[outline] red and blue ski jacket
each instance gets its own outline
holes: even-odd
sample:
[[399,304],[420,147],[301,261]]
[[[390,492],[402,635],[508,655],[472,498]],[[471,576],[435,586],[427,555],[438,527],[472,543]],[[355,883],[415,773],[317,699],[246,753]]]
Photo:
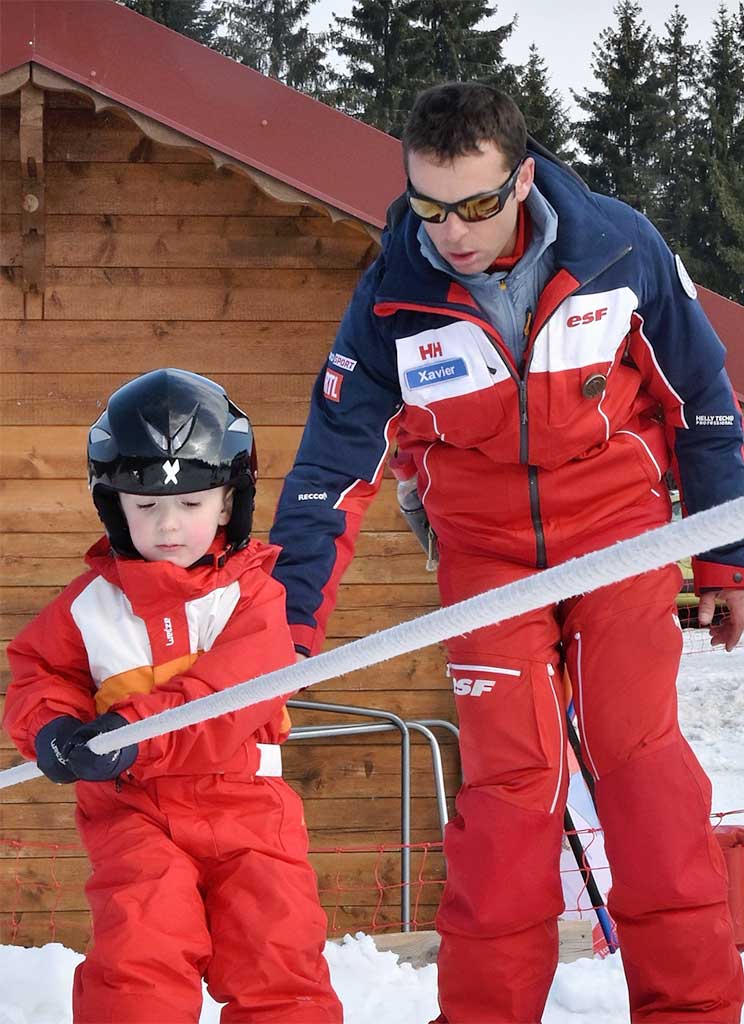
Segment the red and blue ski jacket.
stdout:
[[[744,494],[741,414],[724,367],[725,350],[706,317],[682,265],[646,218],[618,200],[594,194],[563,168],[536,155],[536,185],[558,214],[554,274],[540,295],[521,368],[466,288],[424,259],[417,236],[419,221],[409,212],[383,238],[382,252],[359,283],[313,391],[311,409],[293,470],[285,482],[270,539],[283,548],[275,573],[286,588],[290,626],[298,650],[318,652],[340,579],[351,558],[362,515],[378,488],[393,441],[416,462],[420,495],[441,544],[541,568],[638,533],[654,524],[649,502],[668,513],[663,477],[672,465],[688,512],[695,512]],[[744,544],[706,553],[694,564],[698,589],[743,586]]]

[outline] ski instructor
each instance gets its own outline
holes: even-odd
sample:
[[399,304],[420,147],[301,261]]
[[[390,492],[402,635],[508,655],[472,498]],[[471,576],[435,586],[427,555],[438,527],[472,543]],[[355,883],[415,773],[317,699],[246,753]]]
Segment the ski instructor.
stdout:
[[[408,208],[384,234],[381,254],[361,279],[313,392],[311,411],[293,470],[286,480],[271,539],[284,547],[276,573],[287,590],[288,613],[297,652],[317,654],[366,507],[376,491],[392,443],[415,462],[420,496],[439,542],[441,602],[450,604],[665,523],[671,516],[664,474],[673,467],[687,512],[695,512],[744,494],[741,415],[724,368],[724,350],[696,299],[695,285],[649,221],[622,202],[592,193],[566,168],[528,149],[524,119],[510,98],[483,84],[457,83],[435,87],[418,96],[403,136]],[[724,861],[709,824],[711,785],[678,728],[675,687],[682,642],[675,606],[680,570],[673,565],[448,641],[449,673],[456,694],[464,783],[444,841],[449,877],[438,914],[440,1021],[449,1024],[533,1024],[540,1021],[558,959],[557,918],[563,908],[559,863],[567,782],[562,666],[571,674],[585,761],[592,773],[614,881],[608,906],[617,924],[633,1022],[739,1024],[744,988],[741,962],[733,944]],[[714,642],[733,648],[744,627],[744,545],[709,551],[694,561],[702,624],[710,624],[716,595],[729,603],[729,620],[712,630]]]

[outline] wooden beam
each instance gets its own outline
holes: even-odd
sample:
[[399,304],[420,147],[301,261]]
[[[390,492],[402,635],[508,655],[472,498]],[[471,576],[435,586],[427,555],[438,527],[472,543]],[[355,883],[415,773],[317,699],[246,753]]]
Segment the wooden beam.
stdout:
[[[394,933],[371,936],[378,951],[393,951],[398,957],[399,963],[403,964],[408,963],[419,968],[435,962],[440,944],[440,937],[435,931],[420,931],[411,933]],[[559,929],[559,961],[565,963],[581,958],[591,958],[593,954],[592,927],[591,919],[577,921],[560,919],[558,923]],[[333,940],[342,944],[343,939]]]
[[31,78],[31,65],[28,63],[9,70],[0,75],[0,96],[4,96],[12,94],[22,87]]
[[45,199],[44,176],[43,126],[44,92],[28,81],[21,90],[21,106],[19,135],[22,191],[21,206],[21,235],[22,245],[24,308],[25,319],[42,319],[44,310],[45,270]]

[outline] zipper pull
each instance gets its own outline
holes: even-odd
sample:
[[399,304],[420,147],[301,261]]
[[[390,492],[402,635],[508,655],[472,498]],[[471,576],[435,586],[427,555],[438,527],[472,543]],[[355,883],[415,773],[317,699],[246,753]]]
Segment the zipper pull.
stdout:
[[527,309],[525,322],[523,330],[523,334],[525,337],[529,337],[532,325],[533,319],[533,314],[531,310]]
[[502,290],[506,290],[507,288],[506,280],[507,279],[503,278],[499,280],[499,288]]
[[520,410],[520,417],[522,425],[527,423],[527,403],[526,380],[522,379],[519,382]]
[[436,535],[430,525],[428,527],[428,548],[427,555],[426,570],[430,572],[436,571],[439,563],[439,558]]

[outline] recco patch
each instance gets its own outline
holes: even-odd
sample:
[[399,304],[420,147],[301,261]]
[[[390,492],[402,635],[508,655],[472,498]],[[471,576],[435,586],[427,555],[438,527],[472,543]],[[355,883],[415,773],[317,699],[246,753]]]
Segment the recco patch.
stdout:
[[423,365],[405,371],[406,384],[411,389],[425,387],[449,381],[470,375],[464,358],[457,357]]

